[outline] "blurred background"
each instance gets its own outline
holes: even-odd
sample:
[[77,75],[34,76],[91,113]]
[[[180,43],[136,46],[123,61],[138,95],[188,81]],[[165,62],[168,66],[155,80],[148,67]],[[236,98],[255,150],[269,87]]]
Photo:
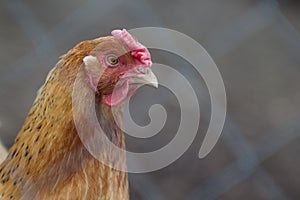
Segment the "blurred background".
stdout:
[[[142,174],[130,174],[130,187],[131,199],[154,200],[197,200],[220,199],[224,200],[239,199],[300,199],[300,94],[299,90],[300,56],[300,2],[295,0],[229,0],[153,1],[141,0],[127,1],[121,0],[107,1],[85,0],[61,1],[39,1],[35,0],[19,1],[1,0],[0,8],[0,136],[7,148],[11,146],[35,97],[37,89],[42,85],[48,72],[56,63],[59,57],[80,41],[110,34],[111,30],[118,28],[134,28],[150,26],[170,28],[189,35],[204,47],[215,61],[223,78],[227,93],[228,111],[224,129],[220,139],[210,154],[202,160],[197,157],[210,117],[210,101],[206,86],[201,77],[184,59],[167,52],[152,49],[153,61],[169,65],[179,71],[190,81],[199,99],[201,111],[200,129],[193,144],[183,156],[168,167],[154,172]],[[173,138],[180,121],[180,109],[174,95],[167,88],[161,87],[157,90],[145,87],[140,89],[130,102],[131,114],[138,124],[143,125],[149,123],[148,110],[152,103],[160,103],[166,108],[169,118],[164,128],[155,136],[145,141],[128,136],[127,145],[130,150],[144,152],[161,148]]]

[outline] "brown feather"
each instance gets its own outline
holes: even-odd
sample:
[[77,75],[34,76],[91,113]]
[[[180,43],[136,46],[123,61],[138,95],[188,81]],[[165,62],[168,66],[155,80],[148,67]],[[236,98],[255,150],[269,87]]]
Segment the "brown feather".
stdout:
[[[54,71],[45,85],[40,95],[30,110],[24,124],[17,137],[14,145],[10,148],[8,156],[0,166],[0,199],[37,199],[102,199],[128,199],[128,182],[126,173],[113,169],[105,165],[93,157],[82,144],[74,125],[72,111],[72,88],[78,71],[84,79],[84,72],[79,70],[84,57],[90,54],[97,49],[97,45],[105,41],[114,41],[113,37],[104,37],[93,40],[82,42],[69,51],[58,63]],[[100,122],[107,128],[111,129],[110,136],[113,143],[122,148],[125,148],[124,137],[122,132],[116,125],[114,121],[109,107],[103,103],[103,97],[100,93],[96,99],[97,114]],[[126,51],[126,47],[121,45],[116,41],[109,44],[113,44],[113,48],[119,51]],[[119,160],[115,161],[117,165],[125,165],[125,155],[120,155]],[[81,89],[83,94],[91,91],[87,84],[83,84]],[[107,152],[102,151],[103,158],[107,157]],[[108,77],[103,77],[103,80],[108,80]],[[100,83],[103,85],[111,83]],[[119,114],[121,117],[121,106]]]

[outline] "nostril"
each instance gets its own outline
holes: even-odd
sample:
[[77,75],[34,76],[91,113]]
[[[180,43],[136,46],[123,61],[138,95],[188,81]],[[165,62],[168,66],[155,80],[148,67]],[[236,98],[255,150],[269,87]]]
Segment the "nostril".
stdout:
[[145,69],[142,67],[138,67],[137,70],[140,74],[141,73],[145,74]]

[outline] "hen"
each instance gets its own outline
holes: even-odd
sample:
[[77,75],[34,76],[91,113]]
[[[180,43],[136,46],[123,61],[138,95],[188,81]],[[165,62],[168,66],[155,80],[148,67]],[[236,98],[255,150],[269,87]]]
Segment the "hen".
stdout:
[[[102,159],[105,163],[98,160],[89,150],[79,136],[77,127],[74,122],[74,117],[78,117],[81,121],[80,125],[82,129],[89,120],[82,115],[86,110],[78,105],[82,112],[74,113],[72,97],[75,81],[79,79],[79,87],[74,89],[80,90],[83,99],[92,92],[95,98],[94,105],[99,122],[107,138],[115,145],[121,149],[125,149],[124,135],[121,129],[117,124],[122,124],[122,103],[128,96],[132,95],[141,84],[149,84],[157,87],[157,80],[150,68],[152,63],[149,51],[133,37],[125,29],[112,31],[112,36],[103,37],[92,40],[82,42],[66,53],[57,64],[55,68],[51,70],[24,123],[16,138],[15,143],[10,149],[6,158],[0,166],[0,199],[51,199],[55,200],[62,199],[99,199],[108,200],[129,199],[127,173],[119,170],[125,165],[126,159],[124,153],[112,158],[111,149],[102,148],[97,157]],[[85,137],[89,139],[89,129],[87,129]],[[100,141],[98,146],[104,145]],[[113,107],[116,113],[111,112]]]

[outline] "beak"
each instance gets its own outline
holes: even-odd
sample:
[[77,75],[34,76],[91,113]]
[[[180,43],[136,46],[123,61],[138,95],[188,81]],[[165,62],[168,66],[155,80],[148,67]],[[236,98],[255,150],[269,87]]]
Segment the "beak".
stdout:
[[148,85],[152,86],[156,88],[158,88],[158,80],[157,78],[150,68],[138,67],[138,68],[134,70],[134,73],[130,73],[126,75],[126,77],[130,77],[129,84]]

